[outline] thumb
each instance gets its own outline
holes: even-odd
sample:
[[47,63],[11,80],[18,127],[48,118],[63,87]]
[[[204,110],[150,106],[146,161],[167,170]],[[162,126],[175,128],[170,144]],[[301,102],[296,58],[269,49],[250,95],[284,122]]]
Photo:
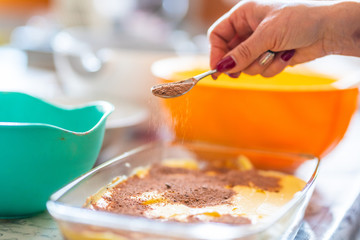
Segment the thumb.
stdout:
[[270,50],[267,43],[261,33],[256,31],[248,38],[242,42],[226,54],[223,59],[218,62],[216,68],[218,72],[226,72],[230,73],[239,72],[248,67],[266,51]]

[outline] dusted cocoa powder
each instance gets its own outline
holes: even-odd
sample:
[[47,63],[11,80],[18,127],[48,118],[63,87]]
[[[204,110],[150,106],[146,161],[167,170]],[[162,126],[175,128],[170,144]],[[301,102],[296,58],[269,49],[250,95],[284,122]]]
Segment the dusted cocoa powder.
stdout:
[[193,87],[194,83],[193,81],[185,80],[183,81],[169,83],[157,85],[152,88],[152,93],[156,96],[163,97],[167,97],[178,96],[183,94],[190,90]]
[[[142,193],[155,191],[162,195],[161,201],[173,204],[183,204],[189,207],[198,208],[230,203],[230,199],[235,193],[230,187],[237,185],[250,186],[263,190],[272,191],[277,191],[280,189],[279,178],[263,176],[256,170],[249,170],[243,171],[231,169],[222,169],[218,171],[214,171],[214,169],[192,170],[182,168],[178,168],[155,164],[149,170],[148,174],[141,178],[135,175],[120,183],[111,189],[111,197],[108,193],[102,198],[108,203],[106,207],[101,207],[94,203],[90,203],[93,209],[100,210],[129,215],[140,216],[144,216],[145,211],[151,208],[151,204],[147,204],[133,197],[142,195]],[[219,222],[237,224],[244,224],[251,223],[249,219],[242,217],[236,217],[229,215],[224,215],[213,219],[215,222]],[[197,220],[189,215],[188,222],[194,222]]]

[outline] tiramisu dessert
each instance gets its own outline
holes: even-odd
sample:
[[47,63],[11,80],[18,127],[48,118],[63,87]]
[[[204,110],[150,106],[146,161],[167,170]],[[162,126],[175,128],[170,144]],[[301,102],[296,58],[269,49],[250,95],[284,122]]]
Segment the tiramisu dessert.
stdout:
[[160,164],[155,164],[145,168],[137,169],[130,177],[118,177],[110,184],[88,199],[84,207],[96,210],[155,219],[162,221],[172,221],[188,223],[207,222],[212,222],[232,224],[254,224],[275,213],[289,201],[293,198],[295,194],[303,189],[306,183],[302,180],[294,176],[274,171],[256,170],[245,156],[240,156],[235,162],[222,164],[222,166],[216,166],[212,164],[183,159],[170,159]]

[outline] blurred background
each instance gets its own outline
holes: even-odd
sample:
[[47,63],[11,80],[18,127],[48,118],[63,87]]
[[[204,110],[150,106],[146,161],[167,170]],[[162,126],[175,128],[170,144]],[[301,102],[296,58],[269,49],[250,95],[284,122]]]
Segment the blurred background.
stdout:
[[[159,120],[161,114],[158,110],[157,101],[150,93],[150,87],[157,83],[150,70],[151,64],[158,59],[187,54],[208,54],[207,28],[219,17],[232,7],[238,1],[230,0],[59,0],[0,0],[0,91],[18,91],[25,92],[57,104],[76,105],[95,100],[106,100],[114,104],[116,109],[108,120],[104,148],[100,157],[105,160],[124,150],[122,146],[135,136],[142,141],[152,140],[166,134],[159,130]],[[126,149],[134,146],[127,144]]]
[[[0,91],[19,91],[28,93],[54,103],[74,106],[97,100],[107,100],[115,106],[115,110],[108,119],[103,149],[99,158],[103,161],[142,143],[156,139],[170,137],[172,133],[165,129],[162,119],[163,112],[159,110],[159,99],[151,95],[150,89],[156,82],[150,71],[152,63],[160,59],[182,55],[208,55],[207,30],[216,20],[236,4],[237,0],[32,0],[0,0]],[[313,65],[329,74],[336,76],[338,70],[342,73],[359,69],[360,59],[339,57],[314,62]],[[337,66],[331,69],[330,64]]]
[[[135,101],[144,102],[144,95],[139,89],[140,84],[151,85],[145,75],[148,70],[148,65],[143,65],[159,58],[173,55],[198,53],[206,55],[208,48],[206,33],[207,29],[214,21],[231,7],[234,1],[223,0],[93,0],[0,0],[0,43],[8,65],[17,61],[20,65],[26,63],[26,66],[51,70],[55,71],[63,94],[70,95],[102,95],[129,98]],[[53,90],[49,91],[46,86],[37,86],[36,90],[41,91],[45,90],[46,94],[53,94]]]

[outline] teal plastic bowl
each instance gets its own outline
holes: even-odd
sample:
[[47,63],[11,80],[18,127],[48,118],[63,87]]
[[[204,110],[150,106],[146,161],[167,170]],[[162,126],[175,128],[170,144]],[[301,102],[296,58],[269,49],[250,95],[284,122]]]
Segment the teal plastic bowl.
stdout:
[[92,168],[98,156],[104,136],[106,119],[113,110],[113,106],[109,102],[100,101],[87,104],[79,107],[69,108],[57,106],[27,94],[15,92],[0,92],[0,204],[0,218],[16,218],[30,216],[46,209],[46,202],[51,194],[69,182]]

